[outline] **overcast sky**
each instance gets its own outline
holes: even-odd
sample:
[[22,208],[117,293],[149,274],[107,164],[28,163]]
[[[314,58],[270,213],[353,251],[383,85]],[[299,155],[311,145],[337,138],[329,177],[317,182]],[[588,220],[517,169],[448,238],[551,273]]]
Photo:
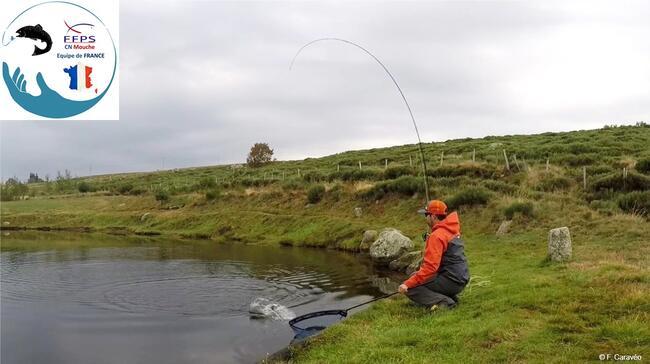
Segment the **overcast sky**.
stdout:
[[399,82],[412,107],[424,142],[457,138],[598,128],[606,124],[629,124],[650,119],[650,1],[523,2],[517,1],[425,2],[288,2],[142,1],[121,1],[121,58],[120,121],[28,121],[0,122],[2,180],[15,175],[24,180],[30,171],[53,176],[67,168],[77,175],[150,170],[172,168],[242,162],[253,142],[269,142],[279,159],[300,159],[351,150],[411,143],[417,141],[407,110],[393,84],[370,57],[350,45],[333,42],[318,43],[305,49],[290,72],[288,67],[296,51],[307,42],[322,37],[342,37],[361,44],[383,61]]

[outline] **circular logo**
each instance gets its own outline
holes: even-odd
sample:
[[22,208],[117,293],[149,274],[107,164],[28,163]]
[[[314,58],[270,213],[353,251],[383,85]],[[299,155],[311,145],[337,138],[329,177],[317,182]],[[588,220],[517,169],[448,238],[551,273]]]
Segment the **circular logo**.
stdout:
[[12,98],[17,104],[30,113],[49,118],[64,118],[81,114],[96,105],[107,93],[114,79],[117,68],[117,51],[109,30],[98,16],[88,9],[74,3],[63,1],[48,1],[28,8],[16,16],[6,28],[2,36],[3,81]]

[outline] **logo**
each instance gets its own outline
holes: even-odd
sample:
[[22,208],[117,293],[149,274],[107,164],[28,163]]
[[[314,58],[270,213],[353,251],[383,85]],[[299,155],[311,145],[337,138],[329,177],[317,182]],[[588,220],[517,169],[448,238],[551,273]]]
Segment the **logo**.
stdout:
[[[8,94],[18,108],[37,116],[54,119],[71,118],[85,113],[94,108],[108,95],[115,100],[117,90],[111,89],[116,79],[118,57],[116,44],[109,29],[99,16],[88,8],[68,1],[47,1],[24,9],[8,24],[3,34],[0,55],[2,62],[3,83],[0,87],[5,89],[0,95]],[[97,116],[96,119],[116,119],[116,116],[108,117]],[[107,6],[98,2],[97,7]],[[0,104],[6,103],[4,99],[0,99]],[[0,118],[4,111],[0,108]],[[112,114],[117,115],[117,110]]]
[[35,25],[37,26],[26,26],[21,28],[17,30],[17,37],[27,38],[43,42],[46,44],[46,47],[42,49],[34,45],[34,51],[32,55],[33,56],[44,54],[50,51],[52,47],[52,40],[49,34],[42,28],[40,24]]
[[[95,35],[85,34],[75,28],[83,27],[87,27],[94,28],[94,24],[82,23],[71,26],[66,22],[64,22],[68,30],[64,37],[65,49],[95,49],[94,45],[91,43],[95,43],[96,39]],[[74,34],[69,34],[71,32]]]

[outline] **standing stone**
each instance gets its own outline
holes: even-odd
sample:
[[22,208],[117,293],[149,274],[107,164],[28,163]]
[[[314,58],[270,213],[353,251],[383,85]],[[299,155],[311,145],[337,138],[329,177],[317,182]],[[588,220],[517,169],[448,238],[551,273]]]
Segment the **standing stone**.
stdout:
[[361,207],[355,207],[354,210],[354,215],[357,217],[361,217],[362,215],[362,211]]
[[359,248],[361,250],[367,251],[375,240],[377,240],[378,234],[379,233],[375,230],[368,230],[364,231],[362,240],[360,245]]
[[568,227],[562,227],[558,228],[549,230],[548,247],[548,255],[552,261],[565,261],[571,258],[572,250],[571,239],[569,229]]
[[412,241],[398,230],[391,228],[383,229],[379,236],[379,238],[371,245],[369,250],[371,258],[377,263],[385,265],[401,256],[405,252],[410,250],[414,247]]
[[512,223],[512,220],[504,220],[500,225],[496,233],[497,237],[498,236],[506,235],[509,231],[510,227]]

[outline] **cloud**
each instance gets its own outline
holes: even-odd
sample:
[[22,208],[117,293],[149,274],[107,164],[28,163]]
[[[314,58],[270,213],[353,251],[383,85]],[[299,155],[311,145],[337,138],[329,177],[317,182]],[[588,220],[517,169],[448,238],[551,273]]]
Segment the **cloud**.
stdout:
[[148,170],[167,168],[242,162],[253,142],[268,141],[282,160],[325,155],[353,149],[413,143],[416,139],[408,113],[396,89],[377,64],[361,51],[343,43],[318,43],[304,50],[291,71],[287,68],[295,52],[306,42],[323,37],[341,37],[360,43],[378,56],[397,78],[413,109],[425,141],[492,135],[592,128],[612,123],[632,123],[650,119],[650,42],[650,6],[645,2],[516,2],[256,2],[166,1],[159,2],[121,2],[121,120],[117,122],[0,122],[2,177],[26,178],[29,172],[54,175],[65,168],[79,174]]

